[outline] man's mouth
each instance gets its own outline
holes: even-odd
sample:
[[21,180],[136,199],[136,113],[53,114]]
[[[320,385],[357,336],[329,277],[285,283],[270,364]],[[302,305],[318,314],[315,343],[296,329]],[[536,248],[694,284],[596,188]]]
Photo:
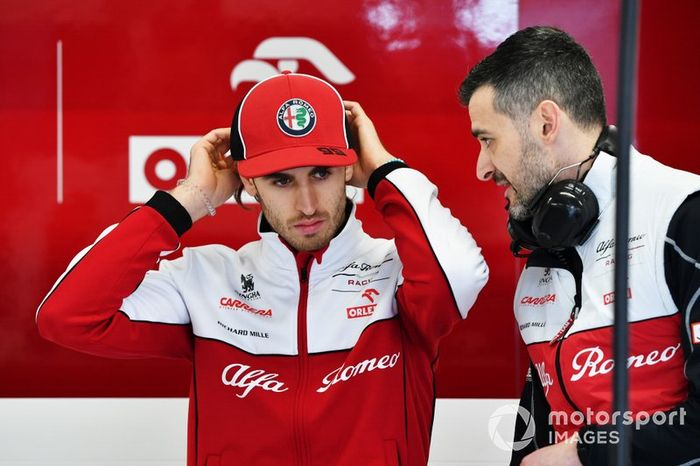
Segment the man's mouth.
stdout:
[[510,206],[510,202],[511,203],[509,194],[511,194],[514,192],[514,188],[509,184],[505,184],[506,188],[504,192],[505,204],[505,209],[508,210]]
[[508,210],[511,203],[510,196],[514,195],[516,191],[512,186],[504,174],[499,171],[496,171],[493,176],[493,181],[499,186],[505,187],[504,193],[505,203],[505,209]]
[[318,232],[322,227],[324,223],[324,220],[320,218],[314,218],[297,222],[293,225],[296,230],[304,235],[312,235]]

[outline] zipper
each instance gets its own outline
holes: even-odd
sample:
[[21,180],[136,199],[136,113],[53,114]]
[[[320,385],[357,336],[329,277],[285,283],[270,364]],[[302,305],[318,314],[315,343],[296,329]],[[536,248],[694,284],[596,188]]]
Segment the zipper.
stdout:
[[[526,384],[530,384],[530,414],[533,419],[536,419],[535,412],[534,389],[534,383],[532,375],[532,365],[528,369],[526,376]],[[534,445],[536,450],[540,448],[537,442],[537,437],[536,435],[532,437]]]
[[298,266],[300,285],[300,293],[297,317],[298,366],[299,380],[294,409],[295,441],[298,453],[296,463],[303,466],[309,464],[307,456],[305,424],[305,394],[308,381],[308,360],[307,325],[308,280],[309,271],[313,257],[310,255],[298,262]]
[[557,344],[555,359],[555,366],[557,377],[563,396],[575,411],[581,411],[570,397],[564,383],[564,379],[561,367],[561,349],[566,336],[570,330],[580,311],[582,303],[581,295],[582,287],[582,264],[575,249],[571,249],[579,260],[577,264],[572,264],[565,256],[562,251],[551,251],[564,265],[566,270],[571,272],[575,281],[576,293],[574,299],[574,305],[569,318],[563,327],[550,342],[550,345]]

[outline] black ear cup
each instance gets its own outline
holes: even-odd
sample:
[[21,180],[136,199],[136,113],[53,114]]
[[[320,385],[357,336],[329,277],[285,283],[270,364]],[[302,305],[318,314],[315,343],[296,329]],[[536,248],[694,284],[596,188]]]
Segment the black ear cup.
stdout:
[[525,220],[508,219],[508,232],[512,239],[511,248],[513,254],[520,257],[520,249],[526,249],[531,251],[540,248],[544,248],[557,250],[580,245],[588,239],[598,221],[599,207],[596,196],[588,186],[576,180],[563,180],[549,186],[538,198],[536,205],[531,209],[534,213],[531,217]]
[[535,212],[532,218],[532,232],[537,244],[544,248],[553,249],[561,249],[580,245],[587,239],[598,221],[599,207],[596,196],[589,187],[579,181],[571,180],[564,180],[550,186],[546,191],[541,201],[540,207]]
[[[533,213],[531,218],[521,221],[509,218],[508,231],[512,239],[511,250],[515,256],[522,256],[521,249],[534,250],[538,248],[562,249],[583,244],[589,237],[598,222],[599,208],[597,198],[591,189],[582,182],[575,180],[564,180],[550,185],[539,192],[527,208]],[[601,150],[614,156],[617,148],[617,129],[613,126],[607,126],[601,133],[589,158],[595,157]]]
[[510,248],[512,253],[517,257],[521,257],[520,250],[522,249],[526,249],[531,251],[540,247],[537,242],[532,230],[532,217],[525,220],[516,220],[510,217],[508,218],[507,229],[512,241]]

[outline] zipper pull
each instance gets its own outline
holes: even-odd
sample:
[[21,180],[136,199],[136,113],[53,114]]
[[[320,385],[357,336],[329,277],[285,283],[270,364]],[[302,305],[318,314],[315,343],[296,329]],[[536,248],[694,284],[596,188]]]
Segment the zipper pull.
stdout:
[[580,310],[580,306],[574,306],[571,313],[569,319],[565,323],[563,327],[557,333],[550,342],[550,345],[553,345],[562,340],[568,331],[572,326],[574,322],[578,316]]

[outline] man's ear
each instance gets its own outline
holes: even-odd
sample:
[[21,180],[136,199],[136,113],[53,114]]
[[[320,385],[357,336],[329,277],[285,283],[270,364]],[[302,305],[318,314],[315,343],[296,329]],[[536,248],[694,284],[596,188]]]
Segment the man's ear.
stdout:
[[257,189],[254,183],[252,178],[248,178],[241,175],[239,175],[246,193],[253,197],[257,199],[258,193],[257,194]]
[[353,166],[351,165],[345,167],[345,180],[346,184],[349,183],[352,178],[353,174]]
[[535,135],[543,144],[550,145],[554,143],[561,129],[562,121],[562,109],[553,100],[543,100],[536,108],[532,115]]

